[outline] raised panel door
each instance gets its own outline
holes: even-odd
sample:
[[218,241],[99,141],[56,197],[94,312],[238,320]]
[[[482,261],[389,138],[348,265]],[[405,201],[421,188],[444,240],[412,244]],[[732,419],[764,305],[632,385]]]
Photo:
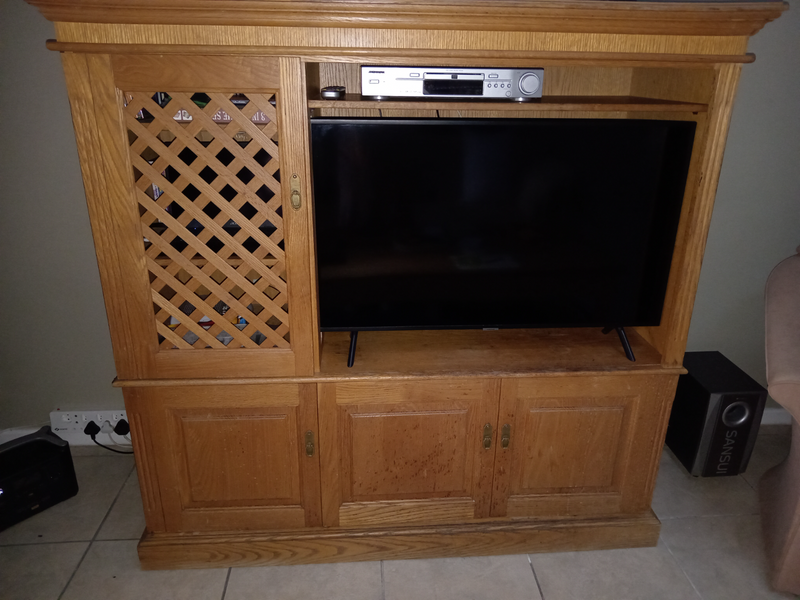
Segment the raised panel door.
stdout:
[[320,415],[322,424],[323,500],[325,525],[356,526],[391,524],[447,523],[470,521],[488,515],[496,432],[495,427],[499,381],[469,380],[449,381],[320,384]]
[[642,512],[648,508],[652,492],[651,472],[659,456],[664,434],[662,417],[669,406],[676,376],[609,375],[596,376],[507,379],[503,381],[498,427],[501,431],[501,442],[497,452],[497,469],[493,485],[492,516],[544,518],[558,516],[606,515]]
[[133,434],[143,436],[153,449],[162,502],[165,531],[197,531],[261,529],[289,529],[321,524],[315,385],[276,384],[272,385],[247,385],[166,387],[153,390],[132,390],[128,398],[129,411],[143,415],[144,426]]

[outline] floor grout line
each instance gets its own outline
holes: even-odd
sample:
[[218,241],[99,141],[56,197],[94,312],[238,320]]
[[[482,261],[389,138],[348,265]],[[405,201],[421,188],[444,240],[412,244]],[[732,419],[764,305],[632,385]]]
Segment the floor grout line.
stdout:
[[95,532],[94,536],[92,537],[91,544],[95,541],[107,519],[115,506],[125,487],[131,475],[135,469],[135,463],[129,472],[126,476],[123,482],[113,500],[103,519]]
[[740,479],[742,480],[755,491],[758,492],[758,488],[757,485],[753,485],[749,480],[741,475],[739,475]]
[[61,600],[70,584],[83,562],[91,547],[92,543],[90,540],[87,544],[86,548],[80,558],[69,578],[65,584],[58,597],[57,600]]
[[667,521],[687,519],[706,518],[720,518],[743,517],[759,516],[761,512],[757,511],[751,512],[728,513],[716,514],[705,514],[691,515],[669,516],[660,516],[656,513],[656,517],[662,522]]
[[225,600],[225,599],[227,592],[228,586],[232,572],[232,567],[229,567],[223,589],[221,600]]
[[686,579],[690,584],[700,600],[704,600],[703,596],[697,588],[692,580],[686,572],[681,563],[678,559],[674,554],[666,540],[661,536],[659,536],[659,540],[662,541],[665,547]]
[[0,548],[27,546],[50,545],[64,544],[79,543],[91,543],[92,539],[76,539],[74,540],[43,541],[35,542],[29,542],[7,543],[0,543]]
[[532,560],[529,554],[527,556],[531,570],[538,589],[541,600],[545,600],[543,591],[541,585],[539,581],[532,563]]
[[384,600],[386,599],[385,589],[384,568],[384,562],[382,559],[380,562],[381,585],[381,599]]
[[[106,513],[106,515],[92,538],[50,541],[46,540],[39,541],[19,542],[4,542],[0,541],[0,548],[6,547],[44,545],[53,544],[82,543],[91,542],[95,540],[97,534],[102,527],[109,513]],[[136,468],[134,464],[130,472],[126,475],[119,492],[118,492],[113,501],[111,507],[112,509],[122,490],[135,472]],[[125,538],[102,540],[103,541],[120,541],[139,540],[140,536],[133,538]],[[89,458],[95,458],[93,456]],[[111,458],[117,458],[112,456]]]
[[136,537],[126,538],[105,538],[97,540],[95,539],[97,538],[65,540],[51,541],[29,542],[7,543],[0,543],[0,548],[4,548],[26,546],[51,545],[81,543],[90,543],[94,541],[136,541],[140,540],[141,536]]
[[91,548],[107,519],[117,502],[131,474],[135,469],[135,463],[123,481],[119,489],[101,522],[97,528],[92,538],[89,542],[86,549],[80,559],[61,592],[56,600],[61,600],[65,593],[85,559],[86,556]]

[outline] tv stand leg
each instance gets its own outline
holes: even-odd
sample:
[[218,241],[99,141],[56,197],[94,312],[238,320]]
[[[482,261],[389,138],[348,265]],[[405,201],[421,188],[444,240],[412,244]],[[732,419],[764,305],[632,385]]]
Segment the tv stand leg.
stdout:
[[350,344],[347,364],[348,368],[352,367],[354,363],[357,341],[358,335],[358,331],[350,331]]
[[603,329],[603,334],[607,334],[614,329],[617,333],[624,350],[626,356],[630,361],[635,362],[636,360],[625,331],[623,327],[607,327]]

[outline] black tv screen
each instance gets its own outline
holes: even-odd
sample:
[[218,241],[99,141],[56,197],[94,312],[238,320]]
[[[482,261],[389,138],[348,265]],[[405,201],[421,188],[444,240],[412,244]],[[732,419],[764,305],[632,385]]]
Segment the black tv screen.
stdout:
[[591,327],[657,325],[660,320],[694,137],[695,122],[621,119],[440,119],[320,118],[311,120],[315,218],[321,330],[325,331],[397,329]]

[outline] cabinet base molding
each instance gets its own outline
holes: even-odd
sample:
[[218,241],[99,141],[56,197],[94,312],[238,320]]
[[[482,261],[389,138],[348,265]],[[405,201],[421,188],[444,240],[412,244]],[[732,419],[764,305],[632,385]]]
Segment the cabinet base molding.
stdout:
[[661,524],[652,512],[645,515],[608,518],[540,521],[523,521],[430,527],[408,527],[379,530],[324,528],[302,531],[183,534],[145,533],[137,546],[141,565],[144,570],[282,565],[404,559],[610,549],[656,546]]

